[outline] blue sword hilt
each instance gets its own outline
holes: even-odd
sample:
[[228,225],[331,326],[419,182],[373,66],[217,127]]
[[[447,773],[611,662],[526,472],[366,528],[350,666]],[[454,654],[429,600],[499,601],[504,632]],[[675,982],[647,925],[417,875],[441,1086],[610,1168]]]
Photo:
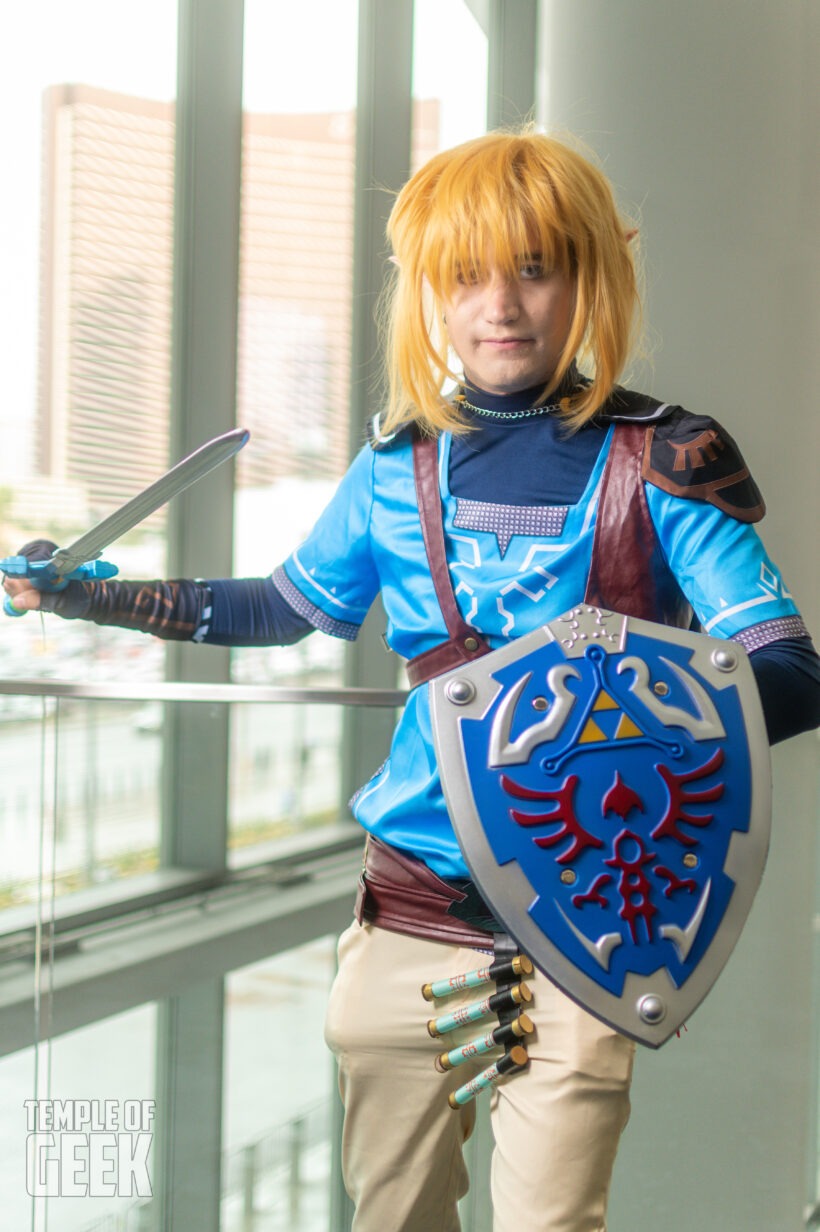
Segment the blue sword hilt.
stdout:
[[[111,578],[119,572],[117,566],[100,559],[84,563],[68,573],[59,573],[53,563],[53,556],[58,550],[57,545],[45,540],[38,540],[25,545],[19,554],[0,560],[0,571],[10,577],[27,578],[36,589],[46,592],[58,592],[66,588],[72,580],[82,581]],[[11,596],[6,596],[2,608],[8,616],[21,617],[27,613],[15,608]]]

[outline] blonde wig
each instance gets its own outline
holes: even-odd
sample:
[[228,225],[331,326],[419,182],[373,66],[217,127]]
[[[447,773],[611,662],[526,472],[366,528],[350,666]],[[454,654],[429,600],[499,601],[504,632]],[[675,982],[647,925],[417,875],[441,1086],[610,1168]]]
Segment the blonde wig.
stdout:
[[458,410],[442,393],[447,381],[460,379],[449,367],[444,307],[460,281],[491,267],[514,279],[527,258],[536,256],[547,270],[558,269],[575,282],[575,305],[566,345],[542,398],[554,393],[577,358],[592,381],[561,403],[567,423],[575,428],[593,416],[610,395],[628,357],[639,307],[636,271],[631,250],[632,224],[620,218],[608,179],[587,159],[562,142],[533,130],[518,132],[494,132],[432,157],[404,186],[394,204],[386,229],[394,254],[393,276],[382,306],[390,400],[380,428],[385,435],[414,420],[427,433],[465,428]]

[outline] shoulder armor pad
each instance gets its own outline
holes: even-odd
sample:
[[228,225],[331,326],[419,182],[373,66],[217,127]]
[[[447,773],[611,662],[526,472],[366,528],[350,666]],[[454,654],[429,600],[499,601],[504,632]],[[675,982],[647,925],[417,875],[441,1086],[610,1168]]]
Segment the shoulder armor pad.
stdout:
[[671,415],[677,408],[646,395],[622,388],[617,386],[600,412],[601,418],[609,422],[649,423],[661,420]]
[[763,498],[733,438],[713,418],[691,414],[679,407],[671,407],[669,412],[648,426],[642,464],[642,476],[648,482],[672,495],[705,500],[742,522],[752,523],[761,520],[766,511]]
[[381,414],[377,413],[367,423],[367,439],[373,451],[385,451],[398,445],[410,442],[412,438],[412,425],[403,426],[393,433],[385,436],[380,429]]

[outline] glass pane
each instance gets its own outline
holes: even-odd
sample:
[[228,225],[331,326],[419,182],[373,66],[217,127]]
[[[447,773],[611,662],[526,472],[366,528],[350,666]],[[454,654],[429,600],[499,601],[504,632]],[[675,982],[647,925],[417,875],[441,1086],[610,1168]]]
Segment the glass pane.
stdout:
[[[307,535],[347,466],[352,278],[353,204],[358,5],[355,0],[322,0],[300,7],[283,0],[246,0],[243,95],[244,115],[238,342],[237,419],[251,431],[251,445],[238,456],[235,510],[235,574],[265,577]],[[238,707],[231,719],[231,843],[243,845],[300,828],[328,812],[338,778],[339,721],[326,710],[319,719],[326,745],[302,736],[309,712]],[[318,632],[295,648],[237,650],[232,653],[233,679],[244,682],[335,683],[340,679],[343,644]]]
[[[168,437],[177,4],[162,0],[32,0],[10,15],[0,77],[0,140],[14,175],[14,191],[0,195],[0,331],[5,392],[0,412],[0,503],[3,557],[43,535],[64,546],[166,469]],[[55,858],[59,891],[103,877],[102,851],[110,841],[120,849],[131,826],[119,827],[119,807],[157,789],[139,770],[138,739],[120,710],[113,724],[128,736],[112,761],[130,769],[112,772],[111,729],[93,706],[65,712],[61,735],[70,769],[60,773],[60,808]],[[62,679],[160,679],[165,659],[161,642],[79,622],[1,617],[0,671],[4,677],[58,676]],[[28,901],[42,837],[39,797],[40,698],[0,697],[8,789],[0,806],[0,829],[12,845],[5,847],[3,900]],[[164,515],[160,513],[115,546],[114,559],[124,577],[159,576],[165,571]],[[150,815],[140,815],[156,847]]]
[[[234,705],[231,712],[230,847],[246,861],[249,847],[335,821],[339,817],[341,710],[332,706]],[[307,654],[312,640],[303,644]]]
[[5,787],[0,799],[0,845],[5,854],[0,882],[0,909],[38,902],[41,888],[46,899],[152,871],[158,863],[162,707],[158,704],[84,701],[2,696],[0,701],[11,708],[0,746],[0,767]]
[[415,171],[434,153],[478,136],[486,131],[487,91],[487,38],[464,0],[415,0],[413,80],[414,118],[412,164]]
[[222,1232],[243,1232],[250,1228],[275,1232],[315,1232],[329,1227],[330,1109],[336,1082],[334,1065],[323,1039],[324,1008],[335,969],[335,939],[327,937],[230,975],[227,981],[224,1110]]
[[[167,467],[174,119],[176,64],[176,4],[161,0],[32,0],[10,16],[0,78],[0,135],[9,167],[14,166],[14,189],[0,198],[0,340],[5,392],[0,413],[0,506],[4,528],[2,555],[10,554],[33,537],[46,536],[64,545]],[[74,657],[85,673],[97,653],[101,671],[111,647],[126,644],[121,636],[67,627],[43,637],[36,620],[5,621],[1,666],[5,675],[72,674]],[[163,572],[162,515],[116,546],[116,562],[127,576],[151,576]],[[146,646],[130,651],[141,669],[155,674],[162,657]]]
[[[245,7],[243,168],[239,295],[238,422],[252,431],[251,445],[238,457],[236,570],[240,575],[265,576],[283,559],[315,521],[347,464],[357,33],[358,6],[355,0],[319,0],[301,8],[285,0],[247,0]],[[327,646],[302,657],[242,651],[234,653],[236,678],[263,680],[291,679],[312,668],[314,654],[322,664],[340,664],[341,646],[320,636]]]
[[240,483],[245,487],[268,487],[279,478],[298,478],[306,485],[317,477],[339,476],[347,462],[346,406],[349,383],[350,294],[352,282],[352,204],[355,124],[357,5],[353,0],[322,0],[300,8],[284,0],[250,0],[245,7],[244,117],[239,336],[238,418],[253,434],[253,445],[239,457]]
[[139,1208],[146,1204],[155,1179],[153,1137],[158,1124],[154,1082],[156,1007],[146,1006],[62,1036],[40,1047],[38,1058],[33,1048],[0,1058],[0,1088],[5,1093],[0,1112],[0,1193],[3,1197],[3,1227],[38,1232],[51,1228],[66,1232],[124,1232],[139,1228]]

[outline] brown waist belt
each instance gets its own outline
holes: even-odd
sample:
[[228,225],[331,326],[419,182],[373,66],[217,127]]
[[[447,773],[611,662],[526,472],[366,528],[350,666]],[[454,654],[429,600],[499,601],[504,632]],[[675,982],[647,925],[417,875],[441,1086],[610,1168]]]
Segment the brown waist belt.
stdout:
[[[425,939],[491,951],[493,947],[493,928],[499,928],[486,905],[481,902],[472,882],[449,882],[441,878],[420,860],[371,836],[367,840],[364,863],[356,903],[355,916],[359,923],[371,923],[387,930]],[[487,922],[486,930],[463,916],[467,913],[478,916],[481,923]]]

